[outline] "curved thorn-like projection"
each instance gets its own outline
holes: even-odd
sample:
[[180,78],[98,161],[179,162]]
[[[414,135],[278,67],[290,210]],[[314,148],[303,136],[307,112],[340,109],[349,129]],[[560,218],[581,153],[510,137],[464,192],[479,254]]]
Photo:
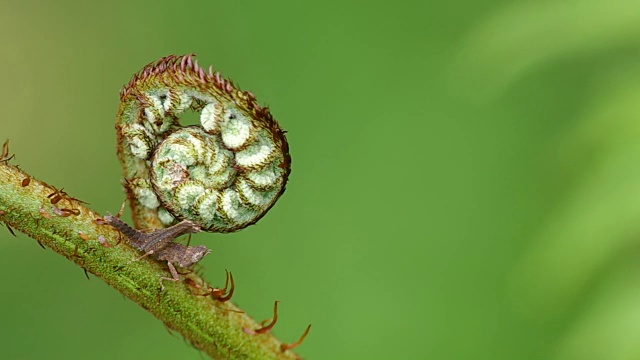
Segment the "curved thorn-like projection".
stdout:
[[[277,301],[274,302],[274,306],[273,310],[274,314],[273,318],[263,321],[263,326],[260,328],[253,330],[254,329],[243,328],[243,331],[248,334],[253,335],[262,334],[270,332],[278,321],[278,304],[280,301],[275,300]],[[268,321],[268,324],[264,324],[267,323]]]
[[280,348],[282,352],[284,352],[288,350],[291,350],[299,346],[304,341],[310,330],[311,326],[311,324],[309,324],[299,339],[295,342],[287,344],[284,343],[280,345]]
[[[239,90],[210,66],[206,72],[191,55],[168,56],[146,66],[122,89],[116,127],[118,135],[118,152],[124,171],[127,195],[131,203],[136,228],[163,228],[184,220],[192,221],[205,231],[226,233],[237,231],[255,223],[271,208],[284,191],[289,174],[291,161],[284,132],[267,109],[257,103],[252,93]],[[179,121],[182,114],[189,110],[199,113],[200,124],[196,126],[182,126]]]

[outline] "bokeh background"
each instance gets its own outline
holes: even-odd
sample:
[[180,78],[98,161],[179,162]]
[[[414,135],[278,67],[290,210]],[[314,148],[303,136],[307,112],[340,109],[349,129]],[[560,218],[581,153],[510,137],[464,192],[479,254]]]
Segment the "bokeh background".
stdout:
[[[275,334],[285,341],[295,341],[309,322],[314,328],[298,352],[307,359],[640,359],[640,75],[640,2],[625,0],[352,1],[85,1],[27,2],[3,0],[0,4],[0,139],[9,138],[18,164],[36,177],[64,189],[100,212],[116,212],[123,198],[113,130],[119,90],[140,67],[167,54],[196,53],[202,65],[211,64],[270,107],[289,135],[294,170],[286,193],[268,215],[256,225],[233,235],[200,234],[192,241],[215,249],[202,263],[207,279],[222,284],[225,269],[232,270],[238,285],[234,300],[258,320],[270,317],[273,300],[283,300]],[[16,238],[0,230],[0,352],[3,359],[201,359],[202,355],[166,330],[161,323],[94,277],[88,282],[81,269],[21,234]]]

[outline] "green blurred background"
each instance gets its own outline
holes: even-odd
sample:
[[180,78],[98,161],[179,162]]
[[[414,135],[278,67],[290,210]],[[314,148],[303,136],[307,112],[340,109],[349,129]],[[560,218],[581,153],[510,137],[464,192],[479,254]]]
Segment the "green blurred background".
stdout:
[[[23,2],[3,0],[0,6],[0,107],[0,139],[9,138],[18,164],[34,176],[66,190],[100,212],[116,212],[123,198],[113,130],[119,89],[140,67],[165,55],[195,52],[203,65],[211,64],[267,105],[288,132],[294,168],[286,194],[258,225],[231,235],[203,234],[192,241],[215,249],[202,263],[207,278],[220,285],[228,268],[237,280],[236,302],[258,320],[270,317],[273,300],[283,300],[275,334],[285,341],[295,341],[309,322],[314,328],[298,352],[307,359],[640,359],[640,64],[640,2],[620,0],[443,1],[190,1]],[[0,352],[4,359],[202,359],[198,352],[163,328],[161,323],[97,279],[86,280],[82,270],[21,234],[17,239],[0,230]]]

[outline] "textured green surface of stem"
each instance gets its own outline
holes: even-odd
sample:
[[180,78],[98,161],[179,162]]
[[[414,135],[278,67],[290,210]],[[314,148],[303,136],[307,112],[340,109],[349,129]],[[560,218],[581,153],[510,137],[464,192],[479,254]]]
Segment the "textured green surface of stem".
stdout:
[[[148,258],[136,260],[141,254],[126,243],[124,236],[110,226],[101,224],[97,220],[102,217],[72,198],[67,197],[54,204],[48,196],[55,192],[54,188],[33,178],[16,167],[0,161],[0,221],[22,232],[98,277],[164,322],[167,327],[181,334],[196,347],[215,359],[298,359],[297,355],[290,351],[283,352],[279,349],[281,342],[270,334],[249,335],[243,329],[256,329],[261,326],[231,303],[217,301],[208,296],[197,296],[190,284],[200,284],[206,290],[209,286],[193,272],[184,276],[191,281],[164,282],[165,289],[161,288],[159,279],[168,275],[161,262]],[[63,209],[76,209],[73,215]],[[30,181],[25,187],[23,181],[29,177]]]

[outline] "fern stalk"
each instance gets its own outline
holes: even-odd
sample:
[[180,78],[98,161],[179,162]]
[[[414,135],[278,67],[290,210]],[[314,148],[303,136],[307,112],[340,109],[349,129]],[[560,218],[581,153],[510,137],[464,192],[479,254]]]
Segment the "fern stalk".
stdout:
[[148,257],[135,261],[141,254],[126,243],[124,236],[113,228],[100,222],[101,215],[87,208],[80,202],[68,196],[63,196],[54,204],[57,192],[55,188],[35,179],[5,160],[0,160],[0,221],[34,239],[96,276],[158,318],[169,328],[181,334],[195,347],[215,359],[295,359],[300,358],[290,350],[282,351],[281,342],[269,333],[255,333],[251,331],[262,326],[230,302],[217,301],[210,296],[198,296],[202,291],[193,285],[198,284],[201,289],[211,288],[204,280],[194,273],[184,275],[185,281],[175,282],[164,282],[164,291],[158,280],[168,274],[162,263]]

